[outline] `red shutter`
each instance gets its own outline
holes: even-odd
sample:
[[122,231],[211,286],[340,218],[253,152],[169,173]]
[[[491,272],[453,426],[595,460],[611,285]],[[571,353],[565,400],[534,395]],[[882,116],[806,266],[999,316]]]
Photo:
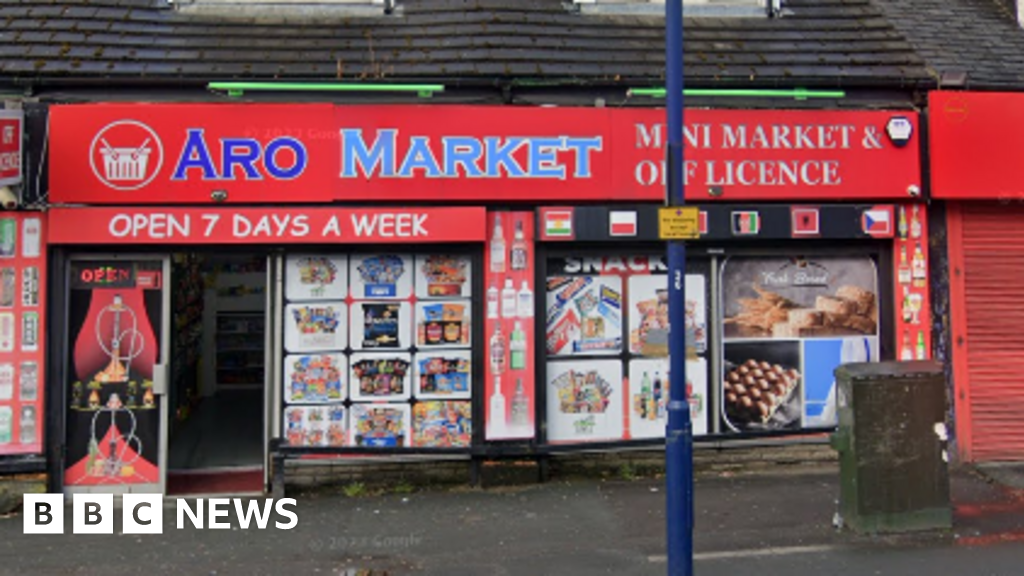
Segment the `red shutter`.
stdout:
[[[1024,460],[1024,206],[1017,204],[980,204],[966,203],[952,209],[950,235],[953,288],[951,299],[953,303],[954,355],[958,395],[957,417],[959,430],[966,431],[959,441],[967,443],[960,448],[971,461]],[[962,276],[956,278],[958,265]]]

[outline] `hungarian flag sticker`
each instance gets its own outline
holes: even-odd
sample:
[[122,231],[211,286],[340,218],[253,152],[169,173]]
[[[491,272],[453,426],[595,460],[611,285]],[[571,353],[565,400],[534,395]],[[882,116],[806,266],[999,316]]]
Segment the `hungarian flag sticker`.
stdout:
[[740,236],[757,235],[760,231],[760,220],[759,213],[755,211],[736,211],[731,213],[732,229],[733,235]]

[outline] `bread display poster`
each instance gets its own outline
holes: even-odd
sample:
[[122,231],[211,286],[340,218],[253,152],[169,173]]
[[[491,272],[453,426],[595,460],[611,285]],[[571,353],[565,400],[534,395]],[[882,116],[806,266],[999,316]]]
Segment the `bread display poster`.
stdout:
[[[733,429],[748,431],[790,429],[822,425],[834,411],[834,386],[832,370],[845,360],[877,361],[877,342],[879,328],[877,267],[869,257],[828,256],[809,258],[732,257],[726,260],[721,270],[722,302],[725,347],[721,396],[724,422]],[[858,344],[864,349],[864,354],[842,353]],[[838,352],[834,354],[821,354],[826,350]]]

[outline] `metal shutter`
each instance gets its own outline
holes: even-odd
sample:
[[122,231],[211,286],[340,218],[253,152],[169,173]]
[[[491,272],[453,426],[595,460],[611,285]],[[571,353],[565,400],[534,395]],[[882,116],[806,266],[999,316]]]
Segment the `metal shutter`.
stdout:
[[[1024,205],[966,203],[954,208],[953,220],[959,218],[959,225],[950,228],[951,262],[953,266],[954,342],[954,362],[956,366],[959,403],[956,418],[968,417],[967,445],[960,448],[972,461],[1024,460]],[[957,247],[956,231],[960,241]]]

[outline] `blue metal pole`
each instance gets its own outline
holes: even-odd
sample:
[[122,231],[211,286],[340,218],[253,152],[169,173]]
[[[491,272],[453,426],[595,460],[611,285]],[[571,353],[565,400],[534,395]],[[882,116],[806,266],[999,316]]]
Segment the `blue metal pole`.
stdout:
[[[669,576],[693,576],[693,481],[692,458],[692,425],[686,387],[685,246],[684,241],[672,240],[668,244],[669,290],[669,336],[670,390],[666,436],[667,512],[667,563]],[[666,203],[671,206],[682,206],[684,202],[682,171],[683,163],[683,76],[683,33],[682,0],[666,0],[666,79],[667,101],[667,165],[668,169]]]

